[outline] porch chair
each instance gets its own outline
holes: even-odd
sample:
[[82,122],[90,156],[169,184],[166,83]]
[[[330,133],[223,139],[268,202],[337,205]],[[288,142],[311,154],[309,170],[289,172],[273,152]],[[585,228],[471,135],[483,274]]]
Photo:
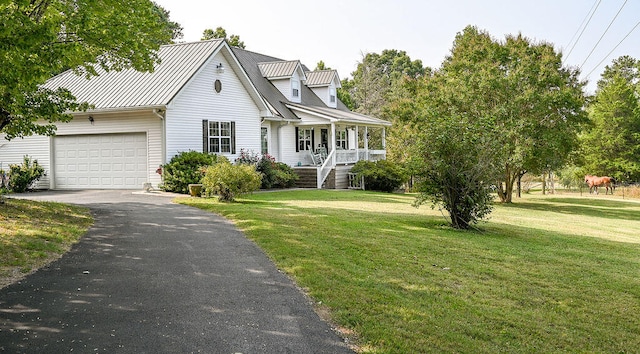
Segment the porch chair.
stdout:
[[314,153],[313,151],[309,150],[309,152],[313,165],[317,166],[321,166],[324,162],[324,159],[321,154]]

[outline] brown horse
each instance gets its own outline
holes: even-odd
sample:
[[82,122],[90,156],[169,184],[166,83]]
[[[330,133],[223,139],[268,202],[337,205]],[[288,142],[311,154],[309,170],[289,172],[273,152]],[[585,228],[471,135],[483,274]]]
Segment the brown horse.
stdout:
[[605,196],[610,190],[612,195],[615,189],[615,185],[616,181],[613,177],[604,176],[600,177],[591,175],[585,175],[585,183],[587,183],[591,194],[594,190],[596,195],[598,193],[598,187],[605,186],[606,190],[605,191]]

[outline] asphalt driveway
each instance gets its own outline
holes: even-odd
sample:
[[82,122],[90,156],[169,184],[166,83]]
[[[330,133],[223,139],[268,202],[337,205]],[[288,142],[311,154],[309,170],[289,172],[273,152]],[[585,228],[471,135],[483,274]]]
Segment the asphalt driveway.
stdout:
[[229,222],[218,216],[183,205],[172,204],[170,196],[134,194],[130,191],[33,192],[28,198],[83,204],[91,208],[96,222],[84,238],[64,257],[17,283],[0,290],[0,351],[15,353],[272,353],[352,353],[338,336],[313,311],[308,301],[285,275],[281,274],[256,245],[250,241]]

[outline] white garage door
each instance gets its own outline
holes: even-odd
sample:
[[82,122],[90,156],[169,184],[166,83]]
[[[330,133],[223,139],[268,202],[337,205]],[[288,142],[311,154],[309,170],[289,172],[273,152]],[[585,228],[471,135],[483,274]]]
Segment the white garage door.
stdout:
[[147,180],[147,144],[146,133],[127,133],[125,134],[77,135],[67,136],[58,136],[54,138],[54,176],[56,189],[140,189]]

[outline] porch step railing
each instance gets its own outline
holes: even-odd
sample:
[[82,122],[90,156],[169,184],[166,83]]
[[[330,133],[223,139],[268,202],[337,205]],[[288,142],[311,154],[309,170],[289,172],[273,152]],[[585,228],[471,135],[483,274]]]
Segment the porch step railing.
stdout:
[[329,153],[322,166],[318,167],[317,180],[317,188],[322,190],[322,186],[329,175],[331,171],[335,165],[334,159],[336,150],[334,149]]

